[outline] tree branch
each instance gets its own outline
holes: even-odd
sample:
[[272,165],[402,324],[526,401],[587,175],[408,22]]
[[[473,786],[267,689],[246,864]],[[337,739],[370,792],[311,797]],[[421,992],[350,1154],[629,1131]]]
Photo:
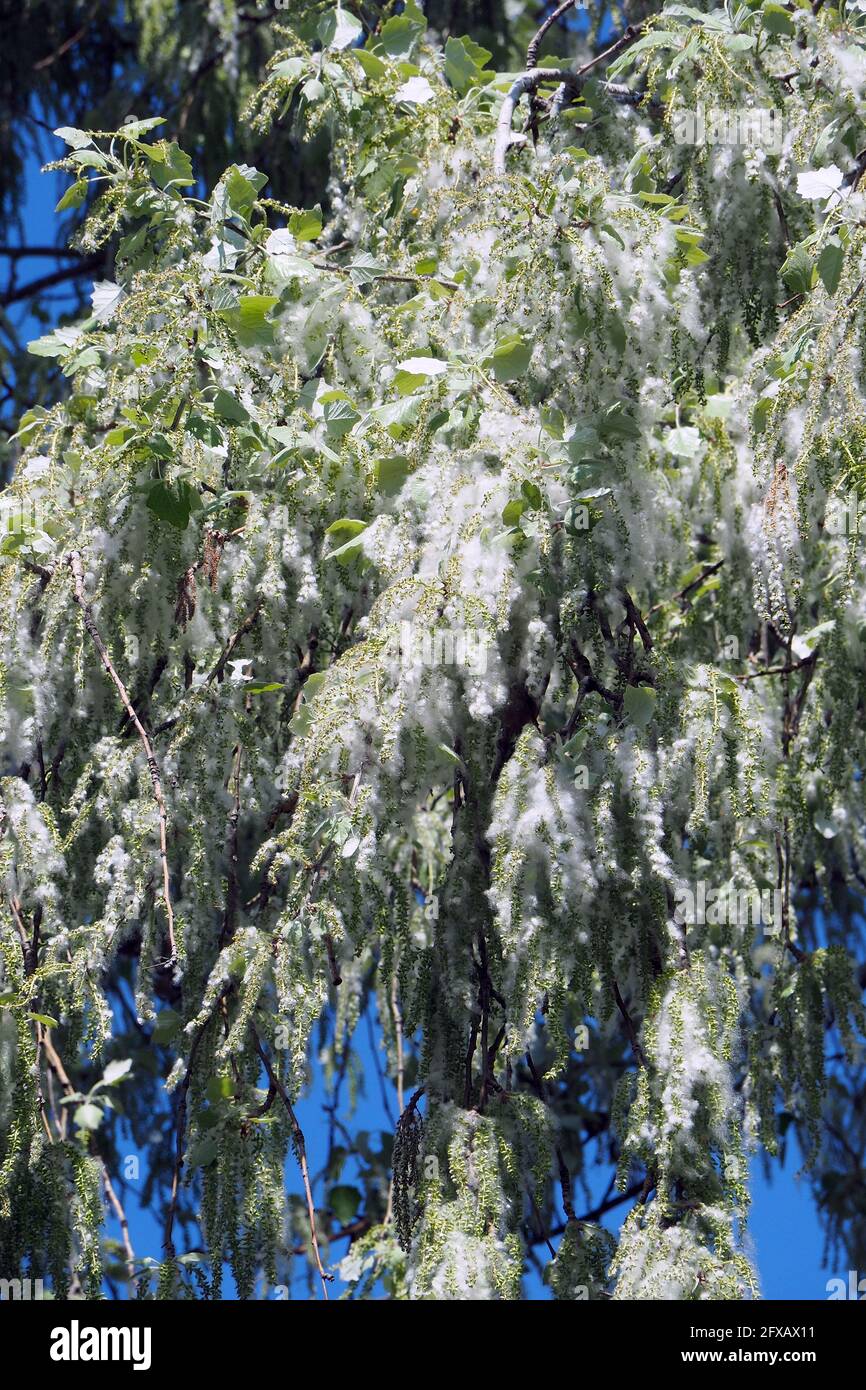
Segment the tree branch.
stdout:
[[234,985],[228,984],[223,987],[214,1003],[214,1009],[197,1031],[191,1044],[187,1066],[180,1086],[175,1124],[175,1152],[170,1199],[165,1221],[163,1248],[166,1259],[173,1260],[175,1256],[173,1229],[178,1204],[183,1164],[187,1101],[195,1058],[206,1029],[213,1020],[217,1008]]
[[256,1050],[268,1076],[269,1082],[276,1090],[287,1112],[303,1181],[312,1246],[325,1300],[329,1298],[327,1286],[328,1277],[322,1264],[318,1241],[314,1206],[307,1162],[304,1136],[288,1094],[260,1040],[254,1025],[251,1022],[250,1026],[253,1036]]
[[525,65],[527,70],[533,69],[536,65],[538,53],[542,39],[552,26],[567,12],[574,7],[576,0],[563,0],[556,10],[545,20],[528,45]]
[[163,880],[163,897],[166,915],[169,946],[169,965],[173,965],[177,959],[167,846],[168,824],[166,806],[159,767],[149,737],[132,704],[128,693],[112,662],[95,622],[91,607],[85,596],[83,571],[80,552],[71,552],[66,558],[73,576],[73,597],[82,614],[85,628],[93,641],[104,667],[117,689],[127,715],[135,727],[144,750],[159,818],[160,856]]
[[105,265],[105,252],[100,251],[20,287],[8,291],[0,297],[0,306],[5,307],[34,297],[54,286],[101,268]]
[[616,1004],[625,1024],[626,1030],[635,1060],[640,1067],[647,1068],[648,1064],[646,1056],[640,1041],[633,1021],[620,992],[617,981],[613,980],[613,988]]

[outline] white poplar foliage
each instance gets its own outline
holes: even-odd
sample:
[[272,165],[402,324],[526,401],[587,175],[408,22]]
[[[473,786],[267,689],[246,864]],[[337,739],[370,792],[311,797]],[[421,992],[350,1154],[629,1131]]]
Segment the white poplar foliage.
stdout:
[[[173,1051],[168,1087],[179,1117],[177,1181],[197,1172],[211,1296],[227,1260],[243,1297],[285,1266],[284,1161],[299,1149],[291,1117],[318,1051],[322,1016],[335,1009],[339,1036],[357,1021],[371,977],[392,1078],[419,1054],[395,1137],[393,1185],[384,1218],[357,1236],[339,1267],[349,1295],[443,1300],[520,1299],[540,1210],[565,1213],[547,1278],[557,1299],[746,1299],[760,1293],[747,1238],[749,1158],[774,1153],[792,1121],[817,1172],[826,1160],[827,1054],[855,1056],[863,1034],[857,922],[832,906],[863,883],[863,679],[866,663],[864,337],[864,33],[859,10],[816,6],[666,7],[603,64],[539,86],[519,104],[498,171],[503,101],[517,74],[496,74],[471,38],[440,43],[412,1],[373,34],[345,6],[324,14],[314,45],[291,29],[248,115],[261,132],[290,112],[303,139],[327,131],[332,164],[326,208],[284,208],[267,198],[267,171],[234,165],[202,200],[185,153],[158,128],[64,134],[72,176],[100,181],[81,249],[117,240],[115,280],[94,285],[92,317],[36,341],[69,380],[64,400],[21,421],[21,459],[6,498],[36,520],[0,541],[3,768],[0,846],[0,1218],[6,1262],[41,1262],[58,1287],[100,1288],[100,1091],[58,1126],[56,1051],[100,1069],[113,1032],[108,983],[122,960],[135,959],[137,1018]],[[586,1220],[564,1158],[561,1106],[578,1057],[590,1093],[608,1107],[620,1191],[634,1190],[617,1237]],[[683,139],[695,112],[772,113],[775,142]],[[774,913],[674,911],[698,887],[774,897]],[[171,1298],[190,1282],[176,1248],[171,1207],[157,1291]]]

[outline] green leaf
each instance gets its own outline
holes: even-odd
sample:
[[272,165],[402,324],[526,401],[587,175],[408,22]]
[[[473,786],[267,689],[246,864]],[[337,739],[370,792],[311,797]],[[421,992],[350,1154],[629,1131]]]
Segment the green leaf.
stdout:
[[817,262],[817,271],[828,294],[833,295],[838,286],[844,259],[844,250],[837,238],[831,238],[822,250]]
[[79,167],[102,168],[106,168],[109,162],[107,156],[103,153],[97,150],[75,150],[68,158],[75,162]]
[[781,4],[771,2],[764,4],[761,11],[763,28],[767,31],[774,34],[792,35],[797,31],[788,13]]
[[354,284],[360,287],[373,283],[378,277],[386,273],[386,266],[367,253],[362,253],[354,259],[349,268],[350,276]]
[[353,54],[359,61],[367,77],[375,80],[384,76],[388,69],[385,63],[374,54],[363,48],[353,49]]
[[566,442],[566,447],[571,459],[575,464],[579,464],[588,456],[592,456],[599,446],[600,438],[598,431],[591,425],[586,424],[577,426]]
[[363,553],[362,542],[358,539],[351,539],[344,544],[329,552],[325,558],[329,560],[333,559],[337,559],[340,564],[345,564],[353,559],[362,557]]
[[308,733],[312,723],[312,712],[308,705],[302,704],[300,708],[296,711],[289,723],[289,730],[293,738],[304,738]]
[[177,1012],[171,1009],[163,1009],[157,1016],[153,1030],[153,1040],[159,1044],[165,1044],[172,1040],[181,1029],[183,1020]]
[[215,423],[197,415],[190,415],[185,418],[184,426],[187,431],[209,447],[217,449],[223,442],[223,435]]
[[501,515],[503,523],[507,526],[514,526],[518,524],[523,514],[527,509],[527,500],[523,497],[515,499],[511,499],[503,509]]
[[329,552],[325,558],[329,560],[336,559],[342,564],[346,563],[362,554],[362,543],[360,539],[361,534],[367,529],[368,523],[357,519],[343,518],[331,524],[326,530],[325,534],[342,541],[337,547]]
[[291,82],[296,83],[308,65],[301,56],[297,55],[279,62],[270,70],[270,76]]
[[36,1022],[47,1028],[54,1028],[58,1027],[58,1023],[56,1019],[49,1015],[35,1012],[27,1015],[30,1020]]
[[498,338],[489,361],[496,379],[501,382],[517,380],[525,374],[532,356],[532,349],[519,332],[515,331]]
[[329,49],[342,50],[356,43],[363,33],[363,26],[357,18],[339,5],[336,8],[325,12],[319,20],[317,32],[324,48]]
[[245,694],[256,695],[275,692],[286,688],[284,683],[280,682],[255,682],[246,684],[244,687]]
[[332,523],[326,529],[325,534],[343,540],[360,535],[367,527],[368,523],[359,519],[343,518]]
[[359,413],[350,400],[344,398],[330,401],[324,406],[324,418],[328,437],[334,439],[340,439],[349,433],[361,417]]
[[214,1161],[218,1155],[218,1147],[215,1139],[208,1134],[193,1144],[187,1152],[187,1162],[190,1168],[206,1166]]
[[415,357],[403,360],[399,365],[392,384],[400,395],[410,395],[427,381],[445,373],[448,364],[440,359],[424,357]]
[[540,415],[542,427],[553,439],[562,440],[564,435],[565,418],[561,409],[554,404],[547,403],[541,406]]
[[252,211],[258,193],[267,181],[266,176],[246,165],[242,166],[234,165],[224,177],[224,184],[229,207],[246,220]]
[[457,752],[443,742],[437,745],[438,751],[442,753],[451,761],[460,767],[464,766],[463,760]]
[[650,687],[644,686],[628,686],[624,693],[624,707],[632,722],[639,727],[644,727],[649,723],[655,713],[656,701],[656,691]]
[[33,355],[49,357],[57,357],[64,356],[70,352],[79,334],[78,330],[62,329],[56,329],[53,333],[45,335],[27,344],[27,351]]
[[573,760],[577,759],[582,754],[588,738],[589,729],[582,729],[577,732],[565,743],[561,746],[559,750],[562,755]]
[[251,418],[243,405],[233,396],[223,389],[219,389],[216,394],[212,403],[214,412],[218,417],[232,423],[247,423]]
[[394,60],[408,59],[426,27],[426,21],[415,5],[407,5],[403,14],[391,18],[383,25],[373,46],[375,52],[384,54]]
[[329,1204],[336,1218],[343,1226],[351,1221],[360,1207],[362,1195],[358,1189],[352,1186],[340,1185],[331,1188],[329,1195]]
[[538,486],[529,480],[525,480],[521,486],[521,492],[527,504],[527,507],[532,510],[539,510],[542,506],[542,494]]
[[655,30],[641,38],[627,48],[607,69],[607,75],[613,77],[631,65],[634,59],[639,53],[660,47],[677,48],[681,46],[686,35],[684,30],[665,31]]
[[376,481],[378,489],[386,496],[394,496],[400,491],[409,472],[408,460],[401,456],[389,456],[378,460],[376,464]]
[[617,403],[603,416],[598,420],[597,425],[598,434],[603,440],[620,439],[639,441],[643,435],[639,423]]
[[370,413],[396,441],[408,433],[416,422],[421,408],[423,397],[414,395],[373,409]]
[[800,295],[810,293],[813,283],[815,270],[813,260],[805,246],[801,243],[792,248],[781,268],[781,275],[784,283],[792,295]]
[[192,511],[201,507],[201,500],[198,492],[185,481],[178,481],[173,486],[160,480],[151,487],[147,495],[147,506],[160,519],[180,530],[186,530]]
[[166,122],[166,118],[157,116],[140,120],[134,119],[125,122],[118,132],[122,138],[138,141],[140,137]]
[[162,433],[158,432],[150,437],[147,443],[147,448],[149,453],[161,459],[171,461],[174,456],[174,449],[168,438]]
[[195,182],[191,159],[175,142],[161,141],[160,147],[165,153],[165,164],[155,164],[152,174],[155,183],[161,188],[165,188],[170,184],[176,187],[193,186]]
[[92,145],[93,143],[91,136],[85,132],[75,128],[67,127],[62,127],[55,130],[53,133],[74,149],[81,149]]
[[205,1093],[207,1100],[214,1104],[224,1099],[229,1099],[234,1093],[234,1088],[231,1078],[226,1075],[216,1075],[209,1078],[205,1088]]
[[447,40],[444,53],[446,78],[461,95],[465,93],[473,83],[477,81],[480,73],[492,56],[491,52],[481,46],[468,36],[452,37]]
[[625,352],[628,339],[626,332],[626,325],[618,314],[609,313],[606,320],[607,335],[617,351],[621,353]]
[[80,207],[84,201],[86,196],[88,183],[86,179],[78,179],[68,188],[56,205],[55,212],[61,212],[71,208]]
[[104,1071],[102,1079],[102,1084],[109,1085],[115,1085],[120,1081],[131,1071],[133,1063],[131,1059],[122,1059],[109,1062]]
[[323,219],[321,207],[317,205],[313,210],[301,211],[291,214],[289,221],[289,231],[298,242],[316,241],[321,234],[323,226]]
[[302,691],[305,702],[309,703],[314,700],[324,687],[328,679],[327,672],[317,672],[309,675],[303,683]]
[[676,457],[689,459],[697,457],[700,451],[701,443],[700,433],[695,427],[683,426],[669,431],[665,438],[665,444],[668,451]]
[[305,102],[312,105],[324,98],[326,94],[326,89],[323,83],[317,79],[313,78],[304,83],[302,90],[302,97]]
[[279,301],[278,297],[262,295],[243,295],[235,307],[218,311],[221,317],[236,335],[240,344],[245,347],[273,345],[274,340],[273,324],[266,319],[266,315]]
[[130,424],[118,427],[108,432],[105,437],[105,444],[110,447],[122,448],[133,439],[137,437],[138,432],[135,426]]
[[88,1102],[77,1107],[74,1113],[74,1123],[80,1129],[91,1131],[98,1131],[103,1119],[103,1109],[98,1105]]

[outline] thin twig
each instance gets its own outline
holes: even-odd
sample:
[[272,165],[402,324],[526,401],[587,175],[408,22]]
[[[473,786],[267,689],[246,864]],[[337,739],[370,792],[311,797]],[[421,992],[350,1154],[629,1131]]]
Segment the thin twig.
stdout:
[[106,1196],[114,1211],[120,1226],[128,1279],[132,1282],[135,1276],[135,1255],[130,1236],[128,1221],[122,1204],[113,1186],[107,1167],[103,1161],[102,1166],[102,1173],[103,1185]]
[[94,620],[92,609],[85,596],[83,571],[80,552],[72,552],[66,557],[73,576],[74,599],[82,613],[84,625],[97,650],[103,665],[116,687],[128,717],[134,725],[145,753],[159,816],[160,855],[163,881],[163,897],[167,921],[167,929],[170,955],[168,965],[176,963],[177,953],[174,932],[174,916],[171,898],[167,843],[168,839],[168,820],[159,767],[148,735],[133,706],[129,695],[113,664]]
[[[567,1220],[575,1220],[573,1201],[571,1176],[567,1167],[561,1148],[556,1144],[555,1151],[559,1175],[563,1207]],[[529,1049],[527,1049],[525,1055],[533,1083],[539,1098],[545,1106],[549,1108],[549,1101],[543,1080],[537,1069]]]
[[577,0],[563,0],[556,10],[550,14],[535,34],[528,46],[525,64],[527,71],[535,67],[541,42],[548,30],[568,11],[573,8]]
[[692,590],[702,585],[705,580],[713,575],[724,565],[725,561],[722,559],[705,567],[697,577],[669,599],[655,604],[649,611],[647,617],[651,616],[662,609],[670,602],[684,602]]
[[202,1039],[220,1004],[234,986],[229,984],[223,987],[214,1003],[214,1010],[200,1026],[193,1039],[184,1076],[179,1088],[177,1110],[175,1121],[175,1151],[170,1198],[165,1221],[163,1247],[166,1259],[172,1261],[175,1257],[173,1231],[179,1198],[184,1158],[187,1101],[195,1058]]
[[232,653],[243,637],[255,626],[263,606],[264,600],[259,598],[252,612],[245,617],[237,629],[228,639],[218,660],[207,679],[207,684],[216,680],[222,680],[226,665]]
[[234,771],[235,791],[228,819],[227,842],[226,846],[228,862],[226,901],[219,943],[221,949],[234,935],[236,930],[239,899],[238,858],[238,832],[240,813],[240,796],[242,748],[239,742],[234,751]]
[[250,1024],[257,1053],[265,1069],[271,1086],[275,1088],[287,1112],[292,1132],[293,1140],[301,1172],[306,1201],[312,1246],[325,1300],[329,1298],[327,1286],[328,1277],[323,1266],[319,1248],[313,1199],[307,1163],[304,1136],[286,1089],[278,1076],[253,1024]]
[[752,673],[734,676],[735,680],[745,682],[769,676],[788,675],[812,667],[817,659],[817,650],[807,657],[795,663],[782,666],[768,667],[760,669]]
[[635,1060],[640,1067],[647,1068],[647,1059],[640,1041],[633,1021],[620,992],[617,981],[613,980],[613,988],[616,1004],[625,1024],[627,1033]]

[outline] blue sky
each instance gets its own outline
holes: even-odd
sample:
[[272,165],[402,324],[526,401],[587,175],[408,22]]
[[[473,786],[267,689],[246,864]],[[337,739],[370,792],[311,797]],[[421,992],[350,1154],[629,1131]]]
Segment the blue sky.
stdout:
[[[833,1275],[846,1276],[846,1269],[822,1269],[823,1237],[814,1209],[807,1177],[798,1177],[800,1158],[792,1144],[783,1170],[776,1167],[768,1182],[757,1159],[752,1164],[753,1203],[749,1224],[748,1240],[759,1271],[763,1296],[770,1299],[819,1300],[826,1298],[826,1280]],[[366,1078],[366,1095],[360,1097],[352,1127],[375,1132],[388,1124],[377,1085],[367,1030],[361,1022],[354,1038]],[[297,1105],[298,1117],[305,1135],[311,1170],[314,1175],[324,1164],[327,1138],[321,1104],[325,1094],[320,1078],[315,1078],[310,1094]],[[126,1209],[136,1255],[160,1258],[162,1224],[135,1204],[133,1183]],[[606,1215],[603,1224],[616,1233],[630,1206],[626,1205]],[[534,1274],[526,1282],[526,1296],[535,1300],[549,1297]],[[294,1193],[302,1191],[293,1158],[287,1164],[287,1188]],[[609,1179],[609,1170],[604,1166],[591,1186],[594,1197],[600,1197]],[[120,1236],[116,1221],[110,1220],[107,1229],[111,1235]],[[392,1113],[396,1113],[396,1092],[389,1086]],[[294,1296],[305,1296],[300,1280],[293,1290]],[[334,1258],[346,1252],[344,1242]]]
[[[823,1237],[814,1210],[807,1179],[797,1177],[800,1163],[791,1145],[783,1172],[776,1168],[772,1181],[766,1181],[759,1163],[753,1163],[753,1205],[749,1228],[765,1297],[775,1299],[824,1300],[827,1278],[847,1271],[822,1268]],[[27,173],[24,223],[29,244],[50,244],[55,238],[56,218],[53,209],[68,180],[67,176],[40,175],[38,163],[32,160]],[[323,1093],[320,1083],[315,1083],[311,1095],[299,1104],[298,1113],[306,1137],[313,1173],[321,1166],[327,1138],[321,1108]],[[139,1209],[132,1196],[127,1209],[135,1253],[160,1258],[161,1226],[150,1213]],[[376,1131],[386,1124],[377,1084],[369,1066],[368,1096],[360,1100],[355,1127]],[[54,266],[51,261],[40,257],[19,263],[19,283],[47,274]],[[15,319],[27,325],[31,338],[46,331],[46,327],[28,315],[25,306],[18,306]],[[55,319],[68,303],[68,295],[55,291],[43,307]],[[372,1062],[364,1027],[356,1035],[363,1062]],[[624,1207],[608,1215],[605,1224],[615,1231],[629,1208]],[[537,1281],[527,1284],[527,1292],[532,1298],[546,1297]],[[286,1180],[291,1190],[300,1191],[294,1168],[290,1165]],[[66,150],[61,141],[45,137],[58,156]],[[608,1170],[600,1170],[599,1195],[608,1181]],[[120,1234],[113,1220],[108,1223],[109,1233]],[[392,1098],[392,1110],[396,1110],[396,1097]]]

